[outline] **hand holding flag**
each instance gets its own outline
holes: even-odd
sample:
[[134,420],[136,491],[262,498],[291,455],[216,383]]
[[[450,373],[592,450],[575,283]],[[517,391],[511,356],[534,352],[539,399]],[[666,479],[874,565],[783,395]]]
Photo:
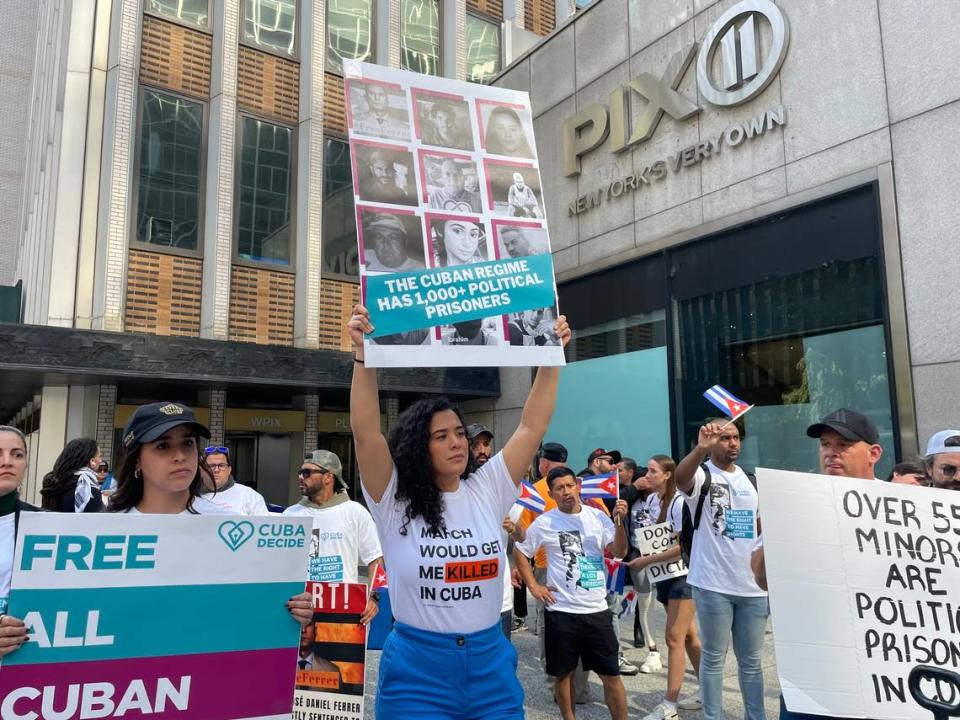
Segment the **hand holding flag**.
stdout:
[[606,588],[608,593],[615,593],[622,594],[625,586],[626,566],[622,561],[615,558],[606,558],[605,556],[604,561],[607,571]]
[[726,415],[731,419],[722,426],[726,427],[754,407],[735,396],[720,385],[714,385],[703,393],[704,397]]
[[544,513],[546,506],[546,502],[533,485],[526,481],[520,483],[520,494],[516,503],[537,515]]

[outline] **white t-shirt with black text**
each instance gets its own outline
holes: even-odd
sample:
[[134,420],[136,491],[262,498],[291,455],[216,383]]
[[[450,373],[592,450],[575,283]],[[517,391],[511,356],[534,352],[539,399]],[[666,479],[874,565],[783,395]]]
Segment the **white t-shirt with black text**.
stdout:
[[[694,534],[688,580],[690,585],[704,589],[736,596],[761,597],[768,594],[757,585],[750,565],[750,558],[757,536],[757,516],[759,497],[752,483],[740,467],[734,466],[733,472],[724,472],[708,460],[706,464],[711,474],[711,485],[704,501],[700,525]],[[695,517],[699,495],[706,477],[703,468],[699,467],[694,476],[694,488],[685,496],[691,516]]]
[[283,515],[313,517],[313,526],[310,543],[308,580],[316,582],[336,582],[355,583],[359,582],[358,565],[367,565],[383,555],[374,522],[369,512],[357,502],[349,501],[322,509],[314,504],[297,504],[284,510]]
[[264,499],[262,495],[251,487],[235,482],[229,487],[223,490],[219,490],[215,493],[203,493],[202,497],[227,510],[232,514],[250,516],[267,516],[269,512]]
[[460,483],[457,490],[443,493],[445,533],[432,534],[421,516],[409,521],[405,536],[400,533],[405,521],[405,505],[395,498],[398,480],[395,466],[379,503],[373,501],[364,486],[363,491],[377,527],[389,580],[391,606],[396,620],[416,628],[434,632],[466,634],[486,629],[499,623],[503,596],[504,555],[502,521],[520,493],[499,453]]
[[616,530],[610,518],[603,512],[591,506],[582,505],[578,513],[564,513],[558,508],[538,516],[527,530],[525,541],[516,546],[526,557],[532,557],[541,546],[545,550],[547,559],[546,586],[551,589],[556,602],[547,606],[545,610],[581,614],[597,613],[607,609],[606,568],[604,561],[604,550],[614,539]]
[[6,613],[10,591],[14,561],[15,541],[15,512],[0,516],[0,615]]

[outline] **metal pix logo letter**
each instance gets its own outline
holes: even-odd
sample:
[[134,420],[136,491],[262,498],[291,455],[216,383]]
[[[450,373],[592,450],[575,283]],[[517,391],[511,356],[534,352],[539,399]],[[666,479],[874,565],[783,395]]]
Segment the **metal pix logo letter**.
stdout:
[[218,534],[221,539],[231,550],[235,552],[251,538],[253,537],[255,531],[252,523],[248,521],[234,522],[236,521],[225,521],[218,527]]
[[[677,52],[659,76],[649,72],[641,73],[626,85],[617,88],[609,95],[609,111],[600,103],[590,104],[562,121],[562,148],[565,176],[572,177],[581,173],[580,158],[601,145],[609,136],[611,152],[619,153],[648,140],[654,133],[665,112],[679,122],[700,113],[701,107],[677,91],[696,52],[698,89],[704,99],[715,106],[735,106],[753,99],[769,85],[783,63],[789,42],[789,26],[781,10],[770,0],[743,0],[721,15],[711,27],[700,46],[693,43]],[[757,19],[761,14],[770,26],[770,51],[760,63],[760,36]],[[630,130],[630,98],[634,92],[648,101]],[[718,52],[722,81],[719,87],[713,83],[712,70]]]
[[[783,63],[789,42],[789,24],[780,9],[771,0],[746,0],[731,8],[720,16],[704,38],[697,62],[697,77],[700,94],[710,103],[717,106],[735,106],[746,102],[761,93],[773,79]],[[758,15],[764,16],[771,27],[771,48],[761,67],[758,61],[760,47],[756,19]],[[720,52],[721,87],[715,86],[711,71],[715,55]]]

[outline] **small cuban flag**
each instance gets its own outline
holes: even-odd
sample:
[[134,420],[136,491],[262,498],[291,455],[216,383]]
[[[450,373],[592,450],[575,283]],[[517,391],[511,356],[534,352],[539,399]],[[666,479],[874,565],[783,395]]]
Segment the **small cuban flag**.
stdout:
[[623,593],[625,585],[626,565],[619,560],[614,558],[608,558],[604,557],[604,562],[606,566],[607,573],[606,588],[608,593]]
[[377,566],[372,583],[371,588],[372,591],[376,591],[384,589],[388,589],[388,585],[387,576],[383,565],[382,563]]
[[618,471],[615,470],[610,473],[585,477],[581,478],[581,488],[580,492],[581,498],[587,499],[594,498],[619,500],[619,488]]
[[543,513],[546,507],[546,503],[544,499],[530,483],[523,481],[520,485],[520,494],[516,503],[538,515]]
[[738,398],[720,385],[714,385],[703,393],[704,397],[730,418],[731,422],[735,420],[753,408],[755,406],[749,404]]
[[633,616],[638,602],[638,595],[635,589],[631,589],[623,594],[617,614],[619,618],[628,617]]

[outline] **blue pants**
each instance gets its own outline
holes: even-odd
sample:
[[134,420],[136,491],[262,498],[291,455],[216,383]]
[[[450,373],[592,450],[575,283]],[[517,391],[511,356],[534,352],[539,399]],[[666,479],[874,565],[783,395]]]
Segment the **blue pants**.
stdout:
[[730,595],[694,587],[693,591],[702,644],[701,663],[699,676],[702,695],[704,720],[723,720],[722,700],[723,666],[732,635],[734,649],[738,664],[739,682],[747,720],[765,720],[764,687],[761,663],[761,654],[769,609],[767,597],[750,597]]
[[380,664],[375,716],[380,720],[522,720],[524,716],[524,693],[517,677],[517,654],[511,643],[504,636],[499,623],[481,631],[463,635],[438,633],[422,630],[397,622],[385,642]]

